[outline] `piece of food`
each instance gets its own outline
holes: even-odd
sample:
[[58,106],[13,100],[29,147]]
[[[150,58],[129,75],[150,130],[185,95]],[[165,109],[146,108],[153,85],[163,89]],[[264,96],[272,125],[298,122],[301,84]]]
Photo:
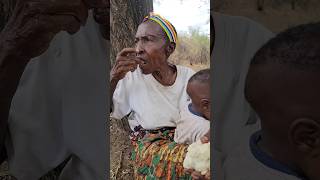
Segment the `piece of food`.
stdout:
[[189,146],[187,150],[187,153],[185,159],[183,163],[184,168],[191,169],[201,172],[202,175],[205,175],[209,170],[210,172],[210,143],[211,142],[202,144],[201,141],[197,141]]

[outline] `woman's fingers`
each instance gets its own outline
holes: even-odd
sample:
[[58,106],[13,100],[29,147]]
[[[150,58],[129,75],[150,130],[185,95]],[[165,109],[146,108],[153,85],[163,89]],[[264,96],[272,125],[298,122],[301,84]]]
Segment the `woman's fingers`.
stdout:
[[191,175],[193,178],[194,179],[200,180],[204,178],[203,177],[200,172],[196,171],[193,171],[191,174]]
[[[114,66],[112,69],[112,78],[120,80],[121,79],[125,76],[127,72],[131,71],[131,72],[135,71],[138,65],[138,62],[136,58],[135,59],[135,49],[133,48],[124,48],[122,51],[117,54],[116,61]],[[134,55],[132,55],[133,53]]]
[[205,175],[205,179],[208,180],[210,180],[210,171],[208,171]]
[[189,169],[185,168],[184,171],[189,174],[191,174],[194,170],[193,169]]
[[[117,71],[122,71],[120,72],[124,71],[125,74],[126,72],[130,71],[132,72],[136,69],[138,64],[133,60],[125,60],[123,61],[119,61],[117,65],[116,65],[114,70]],[[127,69],[128,71],[126,71]]]
[[[53,0],[49,1],[37,0],[17,0],[13,13],[5,27],[1,33],[5,39],[6,47],[12,46],[20,55],[28,59],[38,56],[47,50],[54,36],[61,31],[66,31],[72,34],[76,32],[80,29],[81,24],[84,24],[88,16],[88,9],[82,0]],[[30,46],[30,42],[32,42],[32,46]]]
[[128,65],[124,65],[115,67],[112,69],[112,79],[116,79],[119,80],[124,78],[127,72],[131,71],[131,72],[135,71],[135,70],[137,67],[137,65],[135,64],[132,65],[132,64]]
[[135,65],[138,63],[133,59],[127,58],[125,59],[121,58],[117,61],[116,66],[126,66]]
[[[135,70],[135,67],[129,66],[121,66],[123,67],[119,67],[116,72],[116,75],[117,73],[120,77],[121,76],[125,75],[127,72]],[[124,77],[120,78],[122,79]]]
[[209,180],[210,178],[210,172],[206,173],[206,175],[201,175],[201,172],[197,171],[193,169],[185,169],[187,168],[184,169],[185,173],[190,174],[191,174],[192,178],[196,180]]
[[129,54],[133,54],[136,53],[136,52],[135,48],[125,48],[117,54],[117,60],[119,57],[128,56]]

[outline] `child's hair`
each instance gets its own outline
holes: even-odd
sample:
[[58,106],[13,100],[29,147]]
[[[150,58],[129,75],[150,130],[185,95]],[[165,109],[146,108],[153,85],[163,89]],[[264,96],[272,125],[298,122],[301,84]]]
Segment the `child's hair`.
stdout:
[[210,69],[205,69],[201,70],[197,72],[189,79],[188,83],[195,81],[197,81],[203,83],[210,83]]
[[[302,25],[286,30],[270,40],[257,51],[251,62],[248,74],[247,75],[245,87],[245,96],[246,98],[253,108],[261,107],[265,110],[267,106],[269,110],[276,107],[275,102],[271,100],[266,92],[266,88],[270,88],[265,84],[265,79],[277,72],[279,74],[278,80],[282,80],[280,73],[286,70],[289,72],[302,73],[320,72],[320,23],[315,23]],[[258,99],[263,97],[266,98],[262,101]],[[276,91],[270,91],[275,95]],[[270,104],[266,105],[270,100]],[[259,113],[257,109],[254,109]]]
[[320,22],[316,23],[308,24],[298,26],[287,30],[279,34],[274,38],[268,41],[255,55],[251,62],[251,66],[257,65],[268,64],[279,64],[285,65],[292,68],[301,70],[309,72],[314,70],[318,71],[320,68],[320,47],[318,44],[320,41]]

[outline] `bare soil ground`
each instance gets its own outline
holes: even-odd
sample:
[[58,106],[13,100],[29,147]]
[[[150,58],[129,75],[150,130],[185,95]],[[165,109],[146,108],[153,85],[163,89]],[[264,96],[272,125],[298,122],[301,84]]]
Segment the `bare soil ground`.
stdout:
[[130,160],[130,153],[132,149],[130,142],[128,130],[125,129],[123,124],[119,123],[120,120],[112,119],[110,119],[110,173],[110,179],[113,180],[133,180],[133,167]]

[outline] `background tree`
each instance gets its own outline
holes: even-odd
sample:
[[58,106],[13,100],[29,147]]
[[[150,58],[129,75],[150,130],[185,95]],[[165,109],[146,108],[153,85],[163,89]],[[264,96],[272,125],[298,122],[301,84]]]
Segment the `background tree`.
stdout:
[[134,44],[134,37],[138,26],[142,20],[149,12],[153,10],[153,4],[152,0],[111,0],[111,29],[110,33],[111,39],[111,64],[115,61],[116,54],[126,47],[132,47]]
[[[149,12],[153,10],[153,0],[110,0],[111,11],[110,28],[110,35],[111,45],[110,49],[111,53],[109,62],[111,65],[115,62],[116,54],[126,47],[133,47],[135,34],[138,27],[142,20]],[[110,164],[110,180],[125,179],[133,179],[133,168],[131,163],[129,160],[129,155],[132,149],[129,138],[129,128],[128,121],[124,119],[120,120],[110,119]]]

